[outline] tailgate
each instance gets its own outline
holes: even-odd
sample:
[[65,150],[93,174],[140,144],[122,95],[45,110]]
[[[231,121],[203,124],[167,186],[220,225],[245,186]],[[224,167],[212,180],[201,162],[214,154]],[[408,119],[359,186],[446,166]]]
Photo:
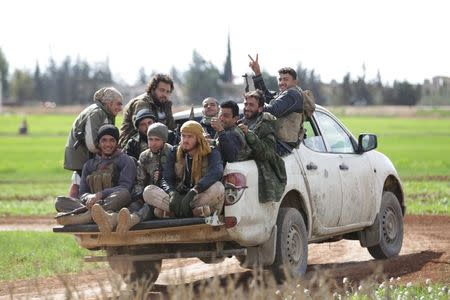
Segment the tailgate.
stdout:
[[108,246],[122,246],[147,244],[188,243],[201,243],[231,240],[224,225],[218,221],[217,216],[206,218],[185,218],[163,219],[151,220],[140,223],[131,228],[132,229],[124,234],[113,232],[105,234],[99,232],[97,224],[69,225],[62,227],[56,227],[52,230],[57,233],[71,233],[75,235],[76,239],[80,246],[90,249]]

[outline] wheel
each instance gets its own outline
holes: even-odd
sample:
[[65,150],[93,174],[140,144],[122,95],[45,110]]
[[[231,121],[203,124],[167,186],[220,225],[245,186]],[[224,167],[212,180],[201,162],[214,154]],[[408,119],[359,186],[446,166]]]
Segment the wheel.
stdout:
[[143,282],[148,285],[155,282],[159,274],[161,267],[161,260],[157,261],[141,261],[119,260],[112,258],[116,255],[127,254],[132,255],[139,254],[134,251],[130,251],[127,249],[111,247],[107,249],[107,253],[109,265],[113,271],[121,275],[124,281],[128,284]]
[[308,252],[308,243],[306,227],[302,216],[299,211],[293,208],[280,208],[277,220],[277,235],[275,260],[272,266],[272,271],[277,281],[282,282],[288,277],[294,278],[302,276],[306,272]]
[[379,214],[380,220],[380,244],[367,248],[372,257],[376,259],[383,259],[392,257],[398,255],[402,247],[403,235],[403,216],[399,202],[396,196],[391,192],[387,191],[383,193]]

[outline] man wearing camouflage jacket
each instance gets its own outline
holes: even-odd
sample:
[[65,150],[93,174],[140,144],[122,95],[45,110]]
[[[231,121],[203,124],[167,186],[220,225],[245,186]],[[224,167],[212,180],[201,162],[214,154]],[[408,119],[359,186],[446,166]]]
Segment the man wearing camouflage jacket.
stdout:
[[123,121],[120,130],[119,146],[124,147],[129,139],[137,132],[136,128],[134,126],[135,117],[138,112],[143,109],[149,109],[152,114],[156,116],[156,121],[165,124],[170,130],[174,130],[176,127],[172,112],[172,103],[169,99],[170,94],[173,92],[174,88],[173,81],[168,75],[162,74],[156,74],[149,83],[146,93],[142,94],[128,102],[124,109]]
[[148,203],[149,186],[160,186],[161,182],[162,173],[167,161],[168,156],[173,147],[167,143],[168,135],[168,130],[167,126],[161,123],[155,123],[149,126],[147,133],[148,145],[148,149],[141,153],[138,163],[136,182],[132,192],[132,198],[133,202],[126,208],[121,209],[118,216],[118,224],[116,232],[125,233],[132,227],[142,221],[144,221],[154,215],[161,218],[163,211],[156,208],[154,210]]

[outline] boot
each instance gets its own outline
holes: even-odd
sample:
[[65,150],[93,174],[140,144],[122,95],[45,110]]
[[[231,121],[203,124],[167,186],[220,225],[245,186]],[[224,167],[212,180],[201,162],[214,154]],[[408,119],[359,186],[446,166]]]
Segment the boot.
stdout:
[[96,204],[92,207],[91,211],[92,217],[95,223],[98,225],[100,232],[104,233],[111,233],[117,225],[118,221],[117,213],[113,212],[114,213],[109,213],[104,210],[101,205],[97,204]]
[[124,234],[132,227],[140,222],[140,217],[136,214],[130,214],[129,210],[127,208],[123,208],[119,211],[118,218],[118,224],[116,230],[117,233]]
[[92,218],[91,213],[92,212],[88,211],[80,214],[75,214],[59,217],[56,218],[57,223],[64,226],[67,225],[72,225],[85,224],[92,223]]

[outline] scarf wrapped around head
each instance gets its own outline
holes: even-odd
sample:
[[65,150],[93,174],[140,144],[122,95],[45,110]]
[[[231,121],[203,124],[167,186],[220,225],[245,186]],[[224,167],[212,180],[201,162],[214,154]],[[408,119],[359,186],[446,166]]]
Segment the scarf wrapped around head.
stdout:
[[[197,138],[198,146],[197,144],[196,150],[192,155],[192,167],[191,178],[194,184],[197,184],[201,177],[202,160],[207,159],[206,157],[211,151],[209,144],[205,138],[203,128],[198,122],[194,121],[187,121],[182,125],[181,129],[181,133],[189,133],[194,134]],[[181,147],[178,147],[176,157],[177,162],[184,160],[185,153]]]

